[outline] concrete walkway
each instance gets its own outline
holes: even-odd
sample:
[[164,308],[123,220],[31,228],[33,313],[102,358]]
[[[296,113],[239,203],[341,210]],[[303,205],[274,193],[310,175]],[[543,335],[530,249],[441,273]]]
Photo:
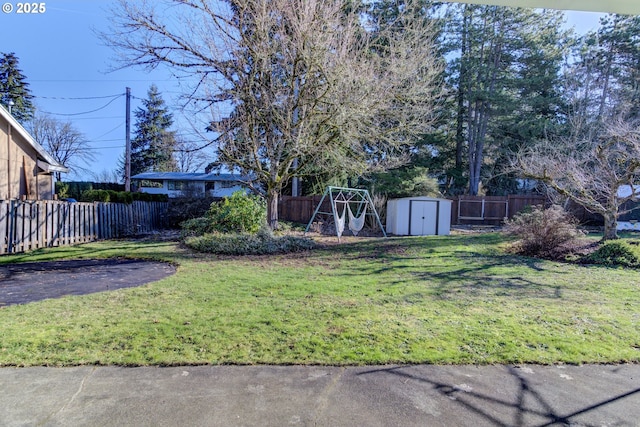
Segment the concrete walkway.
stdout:
[[353,426],[538,426],[561,425],[592,426],[640,426],[640,365],[534,366],[419,366],[332,367],[216,366],[153,368],[88,367],[66,368],[0,368],[0,426]]

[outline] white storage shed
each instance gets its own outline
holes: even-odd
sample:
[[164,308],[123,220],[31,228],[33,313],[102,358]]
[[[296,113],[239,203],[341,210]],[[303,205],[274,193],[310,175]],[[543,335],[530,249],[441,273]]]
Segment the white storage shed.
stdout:
[[427,197],[407,197],[409,198],[392,199],[387,202],[386,227],[386,232],[396,235],[410,235],[414,236],[423,235],[450,235],[451,213],[452,200]]

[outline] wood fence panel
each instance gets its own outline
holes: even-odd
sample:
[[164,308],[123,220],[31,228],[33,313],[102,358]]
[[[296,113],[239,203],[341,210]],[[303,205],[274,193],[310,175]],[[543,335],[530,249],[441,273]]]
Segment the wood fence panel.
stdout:
[[279,217],[282,220],[307,224],[311,218],[318,204],[319,204],[323,196],[307,196],[301,197],[281,196],[278,203]]
[[8,252],[8,238],[9,216],[9,203],[4,201],[0,201],[0,255],[4,254]]
[[0,254],[24,252],[40,248],[84,243],[96,240],[130,236],[159,229],[164,225],[168,204],[160,202],[136,202],[132,204],[98,203],[73,203],[53,201],[24,201],[14,200],[4,201],[0,200]]
[[16,203],[14,212],[15,216],[15,227],[13,243],[16,252],[25,252],[25,240],[27,237],[25,234],[25,211],[26,205],[22,203]]
[[37,249],[37,231],[38,223],[37,204],[33,202],[29,202],[24,204],[25,208],[25,234],[27,237],[25,240],[25,251]]
[[549,201],[547,197],[536,195],[509,195],[509,218],[529,207],[534,206],[549,206]]
[[60,235],[59,220],[59,204],[52,202],[49,205],[49,215],[47,228],[50,230],[49,238],[49,242],[48,246],[58,246],[59,242]]
[[456,198],[452,198],[453,202],[452,206],[451,219],[451,224],[482,225],[499,225],[503,223],[505,218],[512,218],[513,216],[529,206],[541,205],[545,206],[549,203],[546,197],[538,195],[511,195],[507,196],[460,196]]
[[46,221],[46,211],[47,207],[46,203],[36,205],[38,206],[38,223],[37,227],[38,233],[38,248],[42,248],[45,247],[47,226]]

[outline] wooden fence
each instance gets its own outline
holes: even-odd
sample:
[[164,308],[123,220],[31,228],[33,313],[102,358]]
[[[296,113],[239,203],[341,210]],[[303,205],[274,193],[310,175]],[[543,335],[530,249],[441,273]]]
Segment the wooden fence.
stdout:
[[548,204],[548,198],[538,195],[510,195],[508,196],[461,196],[453,198],[451,224],[478,225],[499,225],[503,222],[505,218],[511,218],[517,213],[529,206],[544,205]]
[[[317,196],[305,196],[301,197],[283,196],[279,197],[278,209],[279,219],[299,223],[307,224],[310,220],[318,204],[319,204],[323,196],[319,195]],[[326,202],[328,210],[330,203]]]
[[[452,198],[451,224],[480,225],[500,225],[505,218],[510,218],[528,206],[543,205],[549,203],[546,197],[538,195],[510,195],[508,196],[461,196]],[[279,219],[306,224],[311,218],[322,196],[293,197],[289,196],[282,196],[279,201]]]
[[28,201],[10,200],[0,202],[0,254],[19,253],[45,247],[72,245],[103,239],[117,238],[146,233],[163,227],[166,216],[167,203],[157,202],[143,202],[137,201],[130,204],[104,203],[73,203],[54,201]]

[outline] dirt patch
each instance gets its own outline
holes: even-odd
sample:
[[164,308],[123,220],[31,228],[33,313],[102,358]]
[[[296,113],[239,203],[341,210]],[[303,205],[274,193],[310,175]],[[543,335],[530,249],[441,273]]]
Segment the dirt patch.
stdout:
[[16,304],[21,304],[69,295],[79,295],[125,288],[134,287],[159,280],[175,273],[175,266],[165,263],[142,260],[122,259],[104,259],[102,260],[79,260],[40,262],[0,265],[0,307]]

